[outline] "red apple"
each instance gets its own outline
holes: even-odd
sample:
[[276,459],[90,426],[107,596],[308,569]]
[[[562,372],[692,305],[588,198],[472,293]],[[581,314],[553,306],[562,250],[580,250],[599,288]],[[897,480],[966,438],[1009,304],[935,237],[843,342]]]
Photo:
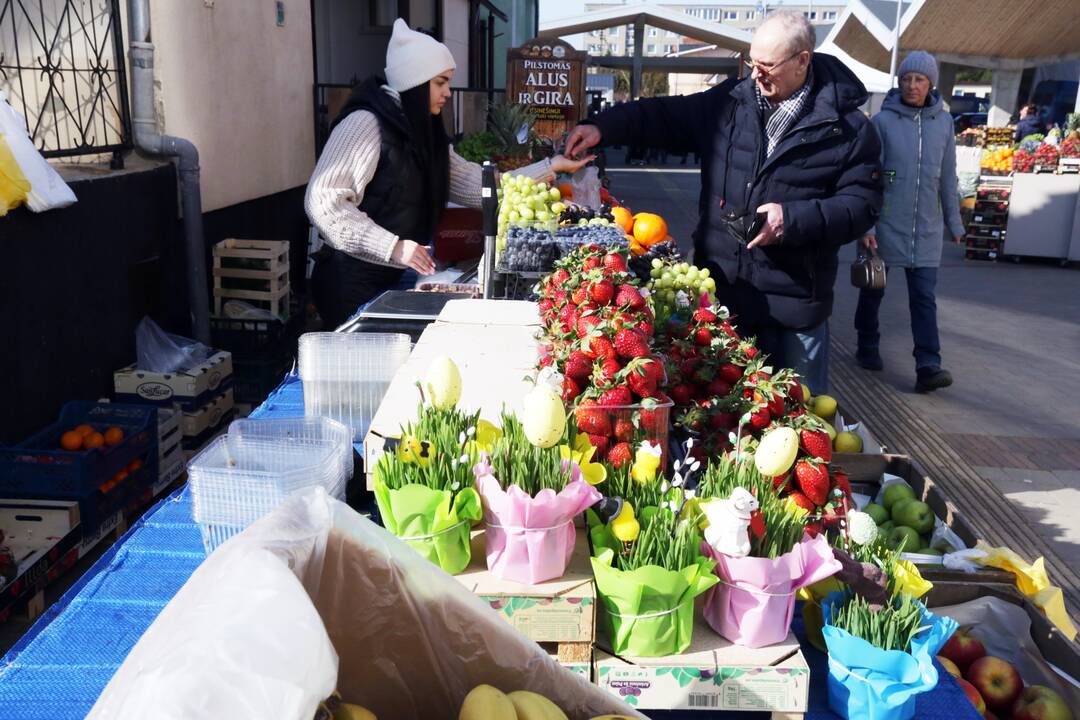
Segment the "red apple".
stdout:
[[1074,716],[1061,696],[1051,689],[1044,686],[1035,685],[1025,688],[1012,707],[1012,720],[1073,720]]
[[971,703],[980,714],[984,715],[986,711],[986,706],[983,698],[977,688],[967,681],[959,678],[956,681],[963,690]]
[[953,661],[961,671],[966,673],[967,668],[976,660],[986,655],[986,651],[981,641],[969,634],[968,628],[958,628],[943,647],[939,654]]
[[936,658],[945,670],[951,675],[956,678],[961,678],[962,674],[954,662],[943,656],[939,655]]
[[998,710],[1010,708],[1023,689],[1023,680],[1013,666],[1003,659],[992,656],[985,656],[974,661],[967,670],[965,677],[980,693],[990,709]]

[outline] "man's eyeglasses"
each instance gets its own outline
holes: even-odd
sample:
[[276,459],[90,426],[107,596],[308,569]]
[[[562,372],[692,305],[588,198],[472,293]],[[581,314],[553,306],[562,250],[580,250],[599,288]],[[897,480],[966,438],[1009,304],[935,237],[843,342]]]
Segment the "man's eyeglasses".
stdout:
[[757,70],[759,75],[770,76],[781,66],[799,56],[803,51],[798,51],[788,57],[776,63],[769,65],[764,65],[751,60],[744,60],[742,64],[751,71]]

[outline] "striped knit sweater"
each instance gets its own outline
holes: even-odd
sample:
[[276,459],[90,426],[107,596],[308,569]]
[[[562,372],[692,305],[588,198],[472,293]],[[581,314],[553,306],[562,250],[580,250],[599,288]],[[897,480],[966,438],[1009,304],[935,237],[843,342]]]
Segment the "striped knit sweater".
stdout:
[[[399,266],[389,260],[395,244],[401,238],[375,223],[370,216],[358,209],[364,195],[364,189],[374,175],[380,156],[380,129],[376,115],[360,109],[345,117],[333,130],[314,171],[306,191],[305,208],[308,217],[326,241],[334,248],[366,261],[389,266]],[[451,146],[449,160],[449,200],[463,206],[479,209],[481,200],[481,166],[461,158]],[[555,179],[548,159],[514,171],[538,180],[549,181]],[[430,243],[431,238],[405,238],[424,244]],[[383,87],[390,94],[396,96],[393,90]]]

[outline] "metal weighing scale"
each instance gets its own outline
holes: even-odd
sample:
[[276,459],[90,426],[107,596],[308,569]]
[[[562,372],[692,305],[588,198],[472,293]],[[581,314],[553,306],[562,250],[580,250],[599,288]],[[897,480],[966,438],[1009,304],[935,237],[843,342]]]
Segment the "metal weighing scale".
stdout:
[[448,301],[455,299],[471,298],[472,294],[464,293],[389,290],[378,296],[365,307],[365,309],[336,330],[344,333],[365,332],[401,333],[408,334],[415,344],[425,328],[436,319]]

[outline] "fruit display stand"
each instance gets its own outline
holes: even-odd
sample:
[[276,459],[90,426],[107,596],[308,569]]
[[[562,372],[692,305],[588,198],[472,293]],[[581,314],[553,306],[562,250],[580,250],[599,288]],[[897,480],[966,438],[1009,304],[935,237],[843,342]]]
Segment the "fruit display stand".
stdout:
[[1006,231],[1009,239],[1007,254],[1013,256],[1045,257],[1064,261],[1068,258],[1077,206],[1077,197],[1080,190],[1080,175],[1074,174],[1063,175],[1049,174],[1017,173],[1014,177]]
[[587,679],[591,678],[596,625],[596,594],[584,530],[579,530],[573,554],[565,574],[558,579],[533,585],[526,585],[497,578],[487,568],[484,549],[484,531],[476,530],[472,538],[472,559],[469,568],[455,576],[459,582],[490,605],[508,623],[524,635],[545,647],[563,666]]
[[598,647],[594,665],[597,684],[639,710],[662,709],[671,710],[771,712],[773,718],[801,718],[808,707],[810,671],[801,651],[799,641],[792,632],[783,643],[755,649],[734,645],[718,635],[708,626],[697,607],[693,641],[690,648],[680,655],[657,658],[618,657]]
[[[899,477],[912,487],[916,498],[926,503],[937,517],[969,547],[974,547],[978,540],[978,536],[957,507],[908,455],[885,454],[864,456],[859,464],[851,469],[850,480],[853,492],[875,498],[886,474]],[[945,581],[999,584],[1011,584],[1014,580],[1013,574],[994,568],[980,568],[972,573],[946,568],[942,565],[924,564],[919,566],[921,574],[932,582]]]

